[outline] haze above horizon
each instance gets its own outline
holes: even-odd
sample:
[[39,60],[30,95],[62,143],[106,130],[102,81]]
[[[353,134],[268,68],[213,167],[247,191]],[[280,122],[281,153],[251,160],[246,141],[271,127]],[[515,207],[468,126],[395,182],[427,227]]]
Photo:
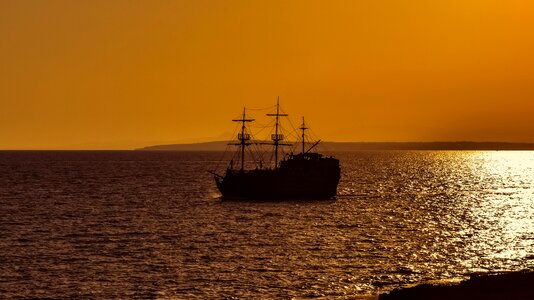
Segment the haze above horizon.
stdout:
[[296,121],[304,115],[318,136],[329,141],[395,142],[470,141],[534,142],[534,57],[534,2],[514,0],[504,2],[491,0],[405,1],[194,1],[86,1],[20,1],[4,0],[0,5],[0,149],[130,149],[154,144],[210,141],[228,136],[234,125],[230,120],[238,116],[243,107],[260,108],[274,105],[278,95],[285,111]]

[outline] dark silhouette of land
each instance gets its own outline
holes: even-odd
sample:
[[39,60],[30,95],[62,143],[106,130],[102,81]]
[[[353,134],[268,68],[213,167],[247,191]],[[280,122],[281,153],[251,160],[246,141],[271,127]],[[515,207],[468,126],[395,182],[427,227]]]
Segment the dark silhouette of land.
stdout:
[[454,285],[439,285],[423,284],[408,288],[394,290],[387,294],[383,294],[379,296],[378,300],[404,300],[433,299],[437,300],[454,299],[460,300],[467,299],[493,300],[502,299],[527,300],[534,299],[534,269],[515,272],[480,275],[473,275],[470,279]]
[[[456,142],[322,142],[321,144],[326,150],[333,151],[350,151],[373,150],[534,150],[534,143],[487,142],[478,142],[458,141]],[[224,151],[227,147],[227,141],[215,141],[202,143],[180,144],[158,145],[135,149],[145,151]]]

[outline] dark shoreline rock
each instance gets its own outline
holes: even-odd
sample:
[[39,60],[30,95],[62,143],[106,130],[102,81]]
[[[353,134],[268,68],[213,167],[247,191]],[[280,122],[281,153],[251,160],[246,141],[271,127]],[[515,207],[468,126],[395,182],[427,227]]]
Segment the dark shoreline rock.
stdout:
[[413,287],[396,289],[388,293],[379,295],[378,300],[392,300],[409,299],[413,300],[422,299],[435,299],[437,300],[446,299],[522,299],[534,300],[534,269],[521,270],[523,271],[471,275],[470,279],[463,281],[458,284],[439,285],[427,284],[421,284]]

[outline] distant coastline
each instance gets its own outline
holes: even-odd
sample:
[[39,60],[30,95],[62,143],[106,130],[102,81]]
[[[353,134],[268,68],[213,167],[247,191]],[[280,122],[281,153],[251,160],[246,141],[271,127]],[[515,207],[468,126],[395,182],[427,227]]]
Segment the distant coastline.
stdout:
[[[321,145],[328,151],[351,151],[374,150],[534,150],[534,143],[493,142],[480,142],[459,141],[455,142],[322,142]],[[214,141],[201,143],[179,144],[155,145],[134,149],[137,151],[224,151],[227,147],[227,141]]]

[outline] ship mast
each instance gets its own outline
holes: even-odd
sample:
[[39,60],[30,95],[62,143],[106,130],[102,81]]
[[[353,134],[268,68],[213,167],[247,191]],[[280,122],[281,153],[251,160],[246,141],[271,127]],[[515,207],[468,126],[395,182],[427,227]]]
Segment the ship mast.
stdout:
[[245,123],[254,121],[254,119],[247,119],[246,116],[246,109],[244,106],[242,118],[240,119],[235,119],[231,121],[236,122],[242,122],[241,133],[238,134],[238,139],[240,143],[234,145],[239,145],[241,149],[241,170],[243,173],[244,169],[245,147],[251,143],[246,142],[250,140],[250,134],[246,134],[246,128]]
[[305,152],[305,130],[309,129],[305,126],[305,121],[303,116],[302,118],[302,125],[299,129],[303,130],[302,131],[302,154],[306,153]]
[[282,116],[289,116],[286,114],[280,114],[279,105],[279,96],[277,100],[276,110],[276,114],[267,114],[267,116],[275,116],[275,134],[271,134],[271,138],[274,144],[275,149],[274,153],[275,159],[275,169],[278,168],[278,146],[282,144],[279,142],[283,140],[283,134],[279,134],[279,117]]

